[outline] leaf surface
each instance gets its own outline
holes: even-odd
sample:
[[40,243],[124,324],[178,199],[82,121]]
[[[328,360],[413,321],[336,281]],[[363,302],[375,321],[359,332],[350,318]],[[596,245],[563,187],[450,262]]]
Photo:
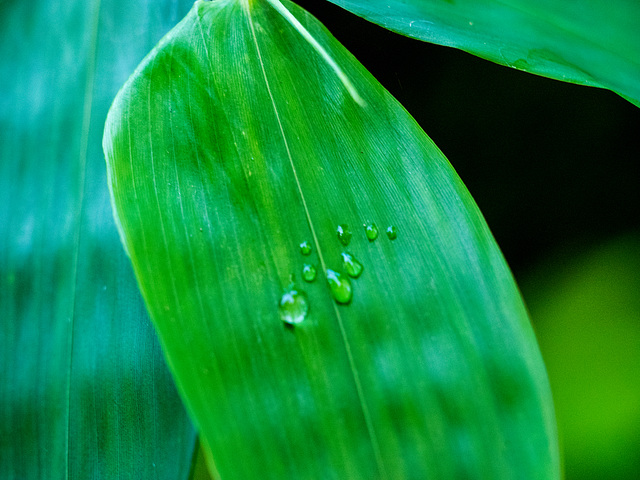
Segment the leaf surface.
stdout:
[[91,479],[188,478],[195,433],[177,394],[121,244],[112,215],[101,146],[102,125],[112,99],[127,74],[176,19],[171,18],[168,2],[127,2],[125,14],[122,2],[49,1],[0,3],[0,237],[0,479]]
[[612,2],[605,0],[571,0],[567,1],[539,0],[329,0],[334,3],[364,18],[403,35],[438,44],[458,48],[493,62],[551,78],[579,84],[608,88],[640,107],[640,3],[635,0],[619,0]]
[[[558,478],[557,440],[547,378],[529,321],[513,279],[479,211],[446,159],[410,116],[313,17],[289,2],[219,0],[198,3],[145,59],[119,93],[108,116],[103,144],[119,229],[179,389],[201,433],[211,468],[224,479],[279,479]],[[342,254],[347,249],[365,268],[352,282],[353,296],[337,304],[327,283],[334,271],[347,276]],[[283,323],[278,309],[292,289],[305,292],[310,310],[294,327]],[[318,272],[315,282],[302,281],[303,264],[314,264]],[[370,242],[363,225],[376,222],[380,236]],[[346,248],[337,237],[338,225],[352,234]],[[384,232],[390,225],[398,230],[393,241]],[[327,55],[350,82],[346,87]],[[304,241],[312,248],[309,256],[301,252]]]

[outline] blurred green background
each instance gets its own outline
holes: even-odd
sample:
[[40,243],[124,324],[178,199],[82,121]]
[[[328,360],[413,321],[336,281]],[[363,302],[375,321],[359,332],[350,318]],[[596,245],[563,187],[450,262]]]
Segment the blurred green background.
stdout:
[[492,64],[460,51],[427,44],[397,35],[364,21],[330,3],[310,0],[297,2],[313,13],[376,77],[407,108],[453,164],[481,208],[518,281],[534,322],[554,393],[567,479],[640,479],[640,110],[611,92],[561,83]]

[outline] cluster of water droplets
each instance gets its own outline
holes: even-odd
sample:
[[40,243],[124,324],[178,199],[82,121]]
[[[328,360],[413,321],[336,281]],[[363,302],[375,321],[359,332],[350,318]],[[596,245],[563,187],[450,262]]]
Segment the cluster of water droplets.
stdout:
[[[353,295],[353,287],[350,278],[357,279],[363,274],[364,266],[353,254],[346,250],[341,253],[343,273],[330,269],[326,269],[326,279],[333,299],[339,304],[347,305],[351,302]],[[309,312],[309,301],[306,293],[292,283],[282,296],[278,305],[278,309],[281,320],[286,324],[294,326],[302,322]],[[338,240],[344,247],[348,246],[352,238],[353,234],[347,224],[339,224],[336,230]],[[317,267],[311,263],[304,263],[302,267],[302,279],[308,283],[314,282],[317,276]],[[364,224],[365,235],[370,243],[375,241],[379,235],[379,230],[375,223]],[[313,250],[310,242],[304,240],[299,246],[301,254],[306,257],[310,256]],[[397,227],[392,225],[386,229],[387,237],[392,241],[396,239],[398,234]]]

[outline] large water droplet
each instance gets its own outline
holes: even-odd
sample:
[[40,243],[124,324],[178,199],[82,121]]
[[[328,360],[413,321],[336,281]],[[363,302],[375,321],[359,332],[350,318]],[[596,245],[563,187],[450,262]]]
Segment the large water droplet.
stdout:
[[301,323],[305,318],[309,310],[309,304],[307,296],[304,292],[300,290],[291,289],[283,294],[278,305],[279,314],[282,321],[290,325],[295,325]]
[[303,279],[307,282],[312,282],[316,279],[317,273],[316,267],[314,265],[310,264],[304,264],[303,267],[302,271],[302,275]]
[[344,268],[346,272],[350,277],[355,278],[359,277],[363,270],[363,266],[353,255],[348,252],[342,252],[341,255],[342,255]]
[[390,240],[395,240],[397,237],[397,227],[393,226],[389,226],[386,231],[387,235]]
[[344,246],[348,245],[352,237],[352,233],[349,228],[347,224],[342,224],[338,226],[337,231],[337,235],[339,240]]
[[379,232],[377,225],[374,223],[370,223],[372,224],[365,225],[365,233],[369,241],[372,242],[377,239]]
[[305,241],[300,244],[300,250],[301,254],[307,256],[311,254],[312,250],[311,244],[309,242]]
[[332,270],[328,269],[326,274],[331,293],[335,301],[342,304],[347,304],[351,301],[352,295],[352,286],[348,277]]

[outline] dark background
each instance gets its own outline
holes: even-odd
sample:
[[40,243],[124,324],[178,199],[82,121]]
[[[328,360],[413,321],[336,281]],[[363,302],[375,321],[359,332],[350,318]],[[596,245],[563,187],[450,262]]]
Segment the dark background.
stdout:
[[577,244],[598,243],[612,236],[640,228],[640,109],[610,91],[568,84],[500,66],[455,49],[438,46],[401,36],[362,19],[327,1],[299,0],[298,4],[314,14],[332,33],[408,110],[449,159],[476,200],[516,276],[553,250]]
[[449,159],[479,205],[524,294],[548,371],[556,407],[566,480],[639,479],[640,470],[640,109],[610,91],[568,84],[500,66],[460,51],[410,39],[383,29],[323,0],[300,0],[296,2],[314,14],[408,110]]

